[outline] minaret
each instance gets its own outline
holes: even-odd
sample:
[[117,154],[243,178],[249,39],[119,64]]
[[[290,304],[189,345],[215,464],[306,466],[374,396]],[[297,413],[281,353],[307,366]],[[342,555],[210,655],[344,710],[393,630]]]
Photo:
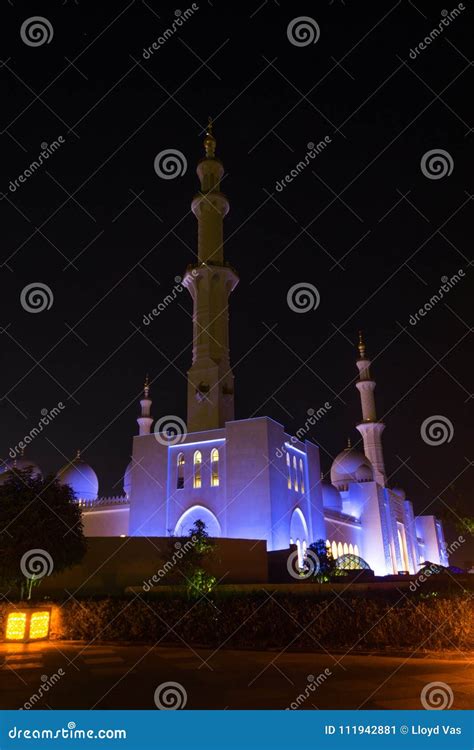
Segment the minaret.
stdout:
[[153,419],[150,414],[152,401],[149,397],[149,380],[147,375],[145,379],[144,388],[144,397],[140,400],[141,410],[141,416],[137,420],[139,427],[139,436],[150,434],[153,421]]
[[364,444],[364,452],[374,468],[374,478],[378,484],[385,487],[386,479],[381,435],[385,427],[384,423],[377,420],[374,393],[376,384],[370,374],[370,361],[367,357],[362,332],[359,332],[359,358],[356,363],[359,371],[359,379],[356,386],[360,393],[362,412],[362,422],[355,426],[362,436]]
[[234,419],[234,377],[230,367],[229,342],[228,297],[238,283],[238,275],[223,259],[223,220],[229,210],[228,198],[220,191],[220,181],[224,173],[223,164],[215,157],[216,141],[212,132],[212,123],[210,119],[204,142],[205,156],[199,162],[197,168],[201,189],[193,198],[191,206],[198,223],[198,262],[187,267],[182,284],[188,288],[193,300],[193,352],[192,365],[188,373],[188,394],[187,431],[193,432],[223,427],[226,422]]

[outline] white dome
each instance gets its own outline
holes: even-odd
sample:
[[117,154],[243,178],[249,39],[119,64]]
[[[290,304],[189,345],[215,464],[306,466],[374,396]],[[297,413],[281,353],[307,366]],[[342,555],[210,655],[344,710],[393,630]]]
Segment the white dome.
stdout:
[[331,483],[338,489],[342,489],[352,482],[373,481],[373,471],[371,463],[362,452],[349,448],[347,448],[335,458],[331,467]]
[[73,490],[77,500],[93,500],[97,498],[98,494],[98,478],[94,470],[84,461],[80,457],[76,457],[73,461],[62,467],[55,476],[62,485],[69,485]]
[[397,487],[391,488],[392,489],[390,490],[402,500],[404,500],[406,499],[406,495],[405,491],[401,488]]
[[338,490],[331,484],[324,482],[321,486],[322,492],[323,506],[326,508],[339,511],[342,511],[342,499]]
[[38,465],[32,461],[23,457],[22,458],[6,461],[0,469],[0,483],[4,483],[12,469],[23,470],[30,470],[33,478],[37,478],[42,479],[43,477],[42,472]]
[[133,458],[127,466],[124,474],[123,483],[123,489],[126,496],[128,499],[130,496],[132,480],[132,476]]

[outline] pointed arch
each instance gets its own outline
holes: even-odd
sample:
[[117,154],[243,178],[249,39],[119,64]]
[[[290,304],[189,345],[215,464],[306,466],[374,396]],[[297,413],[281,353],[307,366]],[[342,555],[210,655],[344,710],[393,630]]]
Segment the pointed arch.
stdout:
[[215,487],[219,486],[219,452],[217,448],[213,448],[211,452],[211,486]]
[[177,489],[184,489],[184,480],[185,460],[184,453],[180,452],[177,457]]
[[354,554],[354,549],[352,543],[350,543],[349,546],[349,554]]
[[292,485],[291,474],[290,457],[288,452],[286,452],[286,459],[288,478],[287,483],[288,489],[291,489]]
[[332,556],[334,560],[337,559],[338,555],[337,545],[335,541],[333,541],[331,546]]
[[343,554],[345,555],[349,553],[349,551],[347,543],[345,542],[343,546]]
[[339,542],[337,548],[338,554],[337,556],[339,557],[343,555],[343,547],[341,542]]
[[206,530],[210,538],[220,537],[222,533],[220,524],[214,513],[204,506],[198,505],[194,505],[185,511],[181,516],[176,524],[174,532],[175,536],[188,536],[197,519],[203,521],[206,525]]
[[294,482],[294,490],[298,492],[298,481],[297,462],[296,457],[297,456],[293,455],[293,462]]
[[306,493],[305,492],[304,471],[304,467],[302,458],[299,459],[300,479],[300,489],[302,494]]
[[356,543],[354,546],[354,555],[358,556],[358,557],[360,556],[359,551],[358,545]]
[[202,454],[200,450],[195,450],[193,458],[193,488],[201,488],[202,484]]

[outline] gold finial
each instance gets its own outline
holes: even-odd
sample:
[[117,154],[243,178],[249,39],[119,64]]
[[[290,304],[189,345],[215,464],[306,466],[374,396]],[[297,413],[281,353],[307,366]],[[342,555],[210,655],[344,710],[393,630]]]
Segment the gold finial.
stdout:
[[361,360],[365,358],[366,352],[365,344],[363,340],[363,336],[362,331],[359,331],[359,339],[358,348]]
[[205,150],[206,158],[215,158],[216,141],[213,132],[213,124],[211,116],[208,119],[208,125],[206,131],[206,136],[204,142],[204,146]]
[[79,460],[81,457],[81,453],[80,449],[77,449],[76,454],[76,460]]
[[144,386],[144,394],[145,398],[148,398],[149,394],[149,376],[147,372],[145,379]]
[[350,437],[348,437],[347,440],[347,446],[345,450],[348,451],[352,449],[352,446]]

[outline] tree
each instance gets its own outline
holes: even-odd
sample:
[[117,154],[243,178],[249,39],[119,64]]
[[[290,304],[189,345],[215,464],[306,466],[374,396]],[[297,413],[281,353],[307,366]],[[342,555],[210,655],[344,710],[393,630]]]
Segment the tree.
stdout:
[[321,583],[329,581],[336,569],[336,565],[331,550],[327,547],[324,539],[320,539],[314,542],[309,546],[309,550],[316,556],[319,562],[319,569],[316,565],[314,576],[320,584]]
[[21,599],[26,592],[27,598],[31,598],[33,588],[41,583],[42,578],[54,572],[60,572],[80,562],[85,554],[87,548],[83,530],[81,508],[76,502],[73,490],[68,485],[60,485],[52,475],[43,480],[29,471],[12,469],[7,474],[0,488],[0,582],[5,586],[19,588]]
[[214,541],[210,539],[206,529],[206,525],[202,520],[198,519],[191,528],[185,542],[181,547],[188,549],[181,560],[179,571],[184,578],[187,592],[190,598],[198,598],[210,593],[216,583],[216,578],[202,567],[206,559],[210,559],[214,553],[215,549],[215,545]]

